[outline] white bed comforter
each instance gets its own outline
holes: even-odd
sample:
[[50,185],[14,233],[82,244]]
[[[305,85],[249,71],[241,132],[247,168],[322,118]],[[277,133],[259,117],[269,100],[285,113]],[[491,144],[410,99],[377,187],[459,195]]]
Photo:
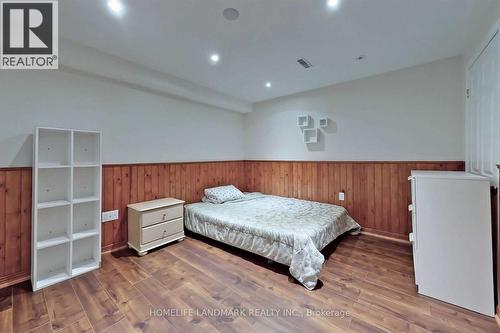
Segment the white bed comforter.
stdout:
[[220,204],[204,203],[197,203],[186,205],[185,227],[194,232],[216,240],[251,252],[289,266],[291,275],[304,285],[307,289],[312,290],[316,285],[324,260],[321,250],[340,235],[348,231],[354,234],[359,232],[360,226],[351,218],[343,207],[316,202],[266,195],[259,193],[248,193],[245,198]]

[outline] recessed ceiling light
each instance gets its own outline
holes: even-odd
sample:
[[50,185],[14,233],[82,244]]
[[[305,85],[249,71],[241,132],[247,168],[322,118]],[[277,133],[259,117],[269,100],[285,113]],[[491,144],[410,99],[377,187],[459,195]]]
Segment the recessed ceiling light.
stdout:
[[234,21],[238,19],[239,15],[239,11],[234,8],[226,8],[225,10],[224,8],[223,14],[224,18],[230,21]]
[[124,13],[124,7],[120,0],[108,0],[107,5],[110,11],[114,14],[120,16]]
[[266,88],[271,88],[272,86],[271,82],[266,82],[265,85]]
[[357,57],[356,56],[355,60],[360,61],[365,59],[367,57],[365,55],[361,55]]
[[339,8],[341,0],[327,0],[327,7],[330,9],[335,10]]
[[210,56],[210,62],[215,65],[215,64],[219,63],[220,59],[220,55],[216,53],[215,53]]

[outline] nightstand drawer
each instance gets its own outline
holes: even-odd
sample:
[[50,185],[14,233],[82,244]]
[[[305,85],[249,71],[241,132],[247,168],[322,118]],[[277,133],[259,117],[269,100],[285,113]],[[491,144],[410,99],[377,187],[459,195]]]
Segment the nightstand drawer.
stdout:
[[[167,237],[172,235],[183,231],[183,218],[178,219],[158,224],[141,229],[141,244],[144,244]],[[179,207],[182,209],[182,206]]]
[[148,212],[142,214],[141,219],[141,227],[145,227],[165,221],[181,218],[183,217],[183,205],[177,205],[169,207],[155,210]]

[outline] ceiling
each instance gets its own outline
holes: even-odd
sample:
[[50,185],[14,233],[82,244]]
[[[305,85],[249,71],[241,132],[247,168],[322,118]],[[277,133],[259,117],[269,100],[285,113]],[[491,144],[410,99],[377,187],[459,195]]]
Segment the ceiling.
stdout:
[[[63,37],[125,59],[184,79],[247,102],[255,102],[338,83],[462,54],[469,43],[472,33],[494,0],[343,0],[338,11],[328,10],[324,0],[122,0],[127,12],[121,17],[111,15],[104,0],[60,0],[60,33]],[[239,10],[241,16],[235,22],[223,18],[222,11],[229,6]],[[298,65],[296,60],[302,57],[310,61],[314,66],[307,70]],[[213,51],[221,55],[220,63],[214,67],[208,62]],[[361,61],[355,60],[360,54],[367,57]],[[273,82],[271,88],[264,87],[267,81]]]

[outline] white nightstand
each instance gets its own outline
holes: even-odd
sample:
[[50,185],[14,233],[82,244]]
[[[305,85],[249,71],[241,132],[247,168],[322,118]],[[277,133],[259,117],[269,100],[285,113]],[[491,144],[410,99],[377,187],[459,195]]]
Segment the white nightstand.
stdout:
[[173,198],[165,198],[156,200],[132,204],[128,205],[128,246],[136,250],[140,256],[146,255],[148,251],[152,249],[170,242],[184,239],[184,234],[183,221],[184,201]]

